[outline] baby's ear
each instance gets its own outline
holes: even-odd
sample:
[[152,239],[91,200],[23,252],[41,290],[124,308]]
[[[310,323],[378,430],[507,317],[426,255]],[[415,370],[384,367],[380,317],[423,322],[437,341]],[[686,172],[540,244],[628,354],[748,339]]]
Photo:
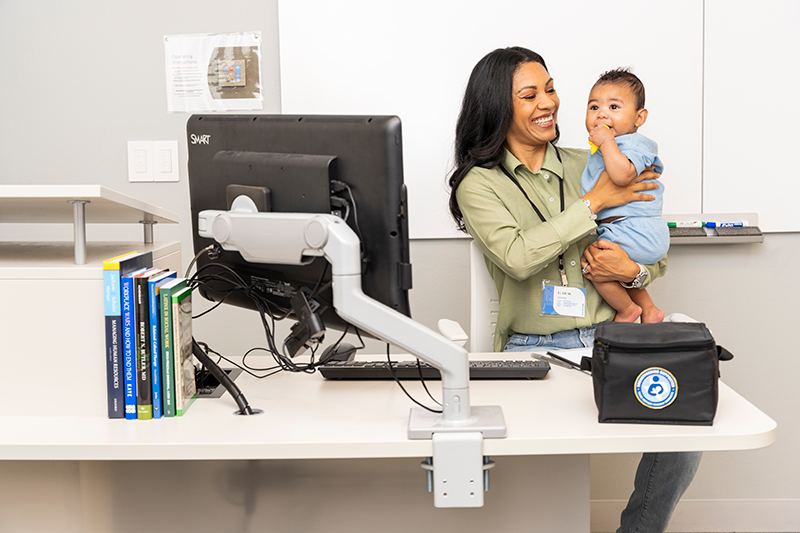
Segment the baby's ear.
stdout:
[[648,113],[647,109],[643,108],[637,112],[637,117],[635,123],[635,125],[637,128],[642,126],[646,121],[648,114]]

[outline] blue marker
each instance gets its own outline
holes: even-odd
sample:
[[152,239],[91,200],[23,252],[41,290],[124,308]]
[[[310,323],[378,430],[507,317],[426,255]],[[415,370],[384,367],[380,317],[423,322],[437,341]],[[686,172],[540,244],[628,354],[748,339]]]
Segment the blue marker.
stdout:
[[729,227],[743,227],[749,225],[747,221],[733,221],[729,222],[706,222],[704,226],[708,228]]

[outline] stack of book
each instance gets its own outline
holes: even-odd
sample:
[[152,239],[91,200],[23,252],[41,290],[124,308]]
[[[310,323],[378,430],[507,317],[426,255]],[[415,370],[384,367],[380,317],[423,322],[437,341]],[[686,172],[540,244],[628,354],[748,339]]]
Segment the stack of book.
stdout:
[[191,330],[192,303],[191,290],[185,278],[178,277],[177,273],[153,267],[152,252],[132,252],[104,261],[104,284],[108,405],[108,418],[149,419],[183,415],[196,397]]

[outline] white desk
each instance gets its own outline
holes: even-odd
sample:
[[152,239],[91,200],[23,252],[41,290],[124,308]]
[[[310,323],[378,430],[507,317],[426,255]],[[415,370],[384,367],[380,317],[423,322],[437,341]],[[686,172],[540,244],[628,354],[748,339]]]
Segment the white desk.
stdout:
[[[265,410],[262,415],[247,417],[233,415],[236,405],[229,397],[197,400],[185,417],[147,421],[108,420],[101,417],[0,416],[0,460],[169,460],[306,459],[423,458],[432,454],[431,440],[409,441],[406,434],[410,402],[393,382],[328,382],[318,375],[284,374],[258,381],[244,374],[236,380],[253,407]],[[502,382],[480,381],[471,383],[472,405],[502,405],[508,428],[508,437],[484,440],[484,453],[497,461],[484,509],[476,510],[447,510],[449,520],[464,520],[465,528],[498,512],[498,506],[530,505],[530,497],[538,498],[536,526],[521,515],[518,522],[530,531],[589,531],[589,454],[656,451],[753,449],[770,445],[776,438],[776,423],[724,384],[720,384],[720,407],[713,427],[683,426],[597,424],[590,376],[555,366],[545,380]],[[412,511],[421,518],[434,511],[431,494],[426,504]],[[425,491],[425,474],[419,469],[415,494]],[[420,385],[408,386],[417,399],[425,399]],[[376,479],[360,489],[374,495]],[[472,354],[473,358],[494,358],[499,354]],[[436,397],[439,385],[431,381],[428,386]]]
[[[253,407],[265,411],[260,416],[233,416],[236,406],[230,397],[197,400],[186,417],[130,422],[93,417],[2,416],[0,422],[4,430],[0,436],[0,459],[52,460],[293,459],[396,457],[425,457],[432,453],[431,441],[406,439],[410,402],[392,381],[345,382],[324,380],[319,374],[283,374],[258,381],[243,373],[236,381]],[[546,379],[537,381],[471,381],[472,405],[502,405],[508,429],[507,438],[484,440],[484,452],[490,456],[613,453],[656,451],[756,449],[775,442],[776,423],[721,382],[718,413],[713,426],[676,426],[625,424],[598,424],[590,376],[554,366]],[[420,386],[409,384],[418,400],[426,400]],[[438,382],[428,382],[429,389],[437,398]],[[498,354],[473,354],[488,359]]]

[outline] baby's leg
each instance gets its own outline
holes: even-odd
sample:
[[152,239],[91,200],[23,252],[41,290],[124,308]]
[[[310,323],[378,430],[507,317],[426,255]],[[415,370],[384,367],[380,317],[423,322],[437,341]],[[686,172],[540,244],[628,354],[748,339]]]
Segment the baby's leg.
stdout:
[[633,301],[627,290],[616,281],[600,282],[594,282],[592,283],[603,299],[617,311],[614,321],[619,322],[635,322],[642,314],[642,308]]
[[641,323],[655,323],[662,322],[664,318],[664,312],[655,306],[646,289],[637,289],[627,289],[628,296],[642,309],[641,318]]

